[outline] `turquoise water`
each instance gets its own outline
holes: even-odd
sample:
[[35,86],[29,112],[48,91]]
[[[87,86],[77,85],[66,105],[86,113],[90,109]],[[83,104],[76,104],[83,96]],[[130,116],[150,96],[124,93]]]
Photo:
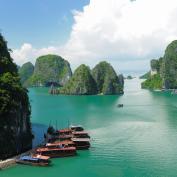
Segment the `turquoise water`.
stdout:
[[[36,135],[36,139],[34,141],[34,145],[38,143],[42,138],[47,126],[51,124],[60,128],[66,127],[69,122],[75,124],[81,124],[90,132],[92,139],[92,148],[88,151],[79,151],[77,157],[54,159],[52,167],[43,168],[19,165],[0,172],[0,177],[33,177],[31,176],[53,177],[103,177],[173,177],[177,176],[177,95],[173,95],[169,93],[159,92],[153,92],[140,89],[140,80],[135,79],[126,81],[124,96],[52,96],[48,94],[47,89],[41,88],[32,88],[29,92],[30,99],[32,106],[32,116],[33,130]],[[117,103],[122,103],[126,106],[122,108],[117,108]]]

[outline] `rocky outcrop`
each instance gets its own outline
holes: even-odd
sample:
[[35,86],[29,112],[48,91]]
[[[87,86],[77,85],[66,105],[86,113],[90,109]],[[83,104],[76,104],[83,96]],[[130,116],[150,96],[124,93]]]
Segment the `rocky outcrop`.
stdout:
[[160,74],[162,78],[163,82],[163,87],[167,89],[176,89],[177,87],[177,40],[175,40],[166,48],[164,58],[163,56],[161,67]]
[[73,75],[69,81],[68,81],[64,87],[59,90],[59,94],[74,95],[92,95],[97,94],[97,87],[95,81],[92,76],[90,70],[86,65],[82,64],[76,69]]
[[72,70],[71,72],[70,64],[66,60],[59,56],[55,55],[47,55],[37,58],[35,65],[34,72],[30,80],[31,85],[34,86],[48,86],[53,84],[63,86],[69,80],[72,75]]
[[169,44],[165,51],[165,55],[161,58],[157,60],[152,60],[151,63],[151,75],[146,81],[142,83],[142,88],[160,89],[164,88],[165,89],[176,89],[177,87],[177,41],[173,41],[173,42]]
[[31,76],[32,76],[34,71],[34,67],[32,63],[30,62],[28,62],[24,64],[23,63],[22,67],[20,67],[18,71],[20,76],[21,82],[24,87],[28,87],[30,84],[30,80],[29,80]]
[[0,159],[4,159],[6,158],[27,150],[31,148],[32,144],[32,137],[30,119],[30,108],[29,101],[27,93],[27,90],[23,88],[20,82],[19,75],[18,77],[17,66],[13,62],[11,58],[5,41],[0,34]]
[[104,61],[102,62],[101,62],[94,67],[92,71],[92,75],[97,84],[98,94],[110,95],[117,94],[122,94],[123,92],[123,78],[122,76],[118,77],[115,71],[112,66],[108,63]]

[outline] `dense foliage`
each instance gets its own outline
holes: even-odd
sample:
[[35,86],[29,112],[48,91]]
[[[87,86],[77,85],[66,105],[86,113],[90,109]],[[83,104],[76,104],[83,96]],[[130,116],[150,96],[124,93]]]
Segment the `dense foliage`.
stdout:
[[142,83],[142,88],[147,89],[162,89],[163,84],[162,86],[162,80],[159,74],[156,74],[152,76],[148,79]]
[[29,81],[30,83],[29,79],[32,75],[34,70],[34,67],[32,63],[30,62],[28,62],[24,64],[23,63],[22,67],[20,67],[18,71],[20,76],[21,82],[24,87],[28,87],[30,85]]
[[173,41],[167,48],[165,52],[165,54],[162,61],[163,61],[162,63],[161,74],[164,82],[164,86],[165,88],[176,89],[177,87],[177,40],[175,41]]
[[97,87],[95,81],[92,76],[90,72],[90,68],[83,64],[76,69],[76,70],[71,78],[61,90],[60,88],[59,92],[62,94],[71,95],[92,95],[97,93]]
[[31,78],[30,79],[30,85],[33,86],[45,86],[49,83],[54,83],[62,86],[68,81],[72,74],[71,68],[69,63],[61,57],[56,55],[46,55],[40,57],[36,60],[34,72]]
[[30,107],[27,92],[27,90],[22,87],[20,81],[17,71],[17,66],[13,62],[11,58],[8,50],[7,45],[2,35],[0,33],[0,159],[3,159],[30,148],[32,144],[32,138],[30,120]]
[[100,94],[108,95],[111,94],[118,94],[123,93],[123,89],[122,78],[119,79],[119,78],[113,68],[110,64],[104,61],[98,64],[93,68],[92,73],[93,77],[96,82],[99,95]]
[[152,75],[145,81],[145,83],[142,83],[142,87],[145,88],[150,88],[150,89],[154,88],[152,87],[162,89],[160,88],[171,89],[177,89],[177,41],[173,41],[173,42],[169,44],[165,51],[165,53],[164,57],[159,59],[160,60],[152,60],[151,63],[151,71],[156,71],[157,74],[155,75],[156,76]]

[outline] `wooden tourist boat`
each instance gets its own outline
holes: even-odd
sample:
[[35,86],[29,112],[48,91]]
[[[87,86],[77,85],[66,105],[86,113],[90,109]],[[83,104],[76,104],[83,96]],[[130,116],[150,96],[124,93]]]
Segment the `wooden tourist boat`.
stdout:
[[65,128],[67,129],[62,129],[58,130],[60,136],[61,135],[67,135],[72,134],[72,130],[69,128]]
[[75,143],[76,149],[80,150],[89,149],[90,147],[90,139],[88,138],[72,138],[71,140]]
[[83,131],[74,131],[72,132],[73,138],[90,138],[89,134],[87,132]]
[[48,143],[47,142],[46,147],[51,148],[56,148],[60,147],[58,148],[63,147],[75,147],[75,143],[73,141],[69,140],[65,140],[63,141],[58,141],[57,143],[57,141],[53,143]]
[[27,156],[23,156],[16,160],[16,163],[27,165],[38,166],[47,166],[52,162],[49,160],[50,158],[49,156],[35,155],[29,156],[25,155]]
[[50,148],[46,147],[42,148],[37,148],[36,153],[41,155],[48,156],[52,158],[59,157],[63,157],[72,156],[76,155],[76,147],[61,147],[63,146],[56,148]]

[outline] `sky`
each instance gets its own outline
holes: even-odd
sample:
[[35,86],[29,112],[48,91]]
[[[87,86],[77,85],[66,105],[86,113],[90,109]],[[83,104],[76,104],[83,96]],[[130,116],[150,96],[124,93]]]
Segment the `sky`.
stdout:
[[165,49],[170,42],[177,39],[177,0],[136,0],[132,1],[128,0],[44,0],[32,0],[28,1],[20,0],[0,0],[0,26],[1,32],[5,37],[8,42],[8,47],[14,51],[10,55],[19,66],[28,61],[30,61],[34,64],[37,57],[48,54],[56,54],[61,56],[69,61],[73,70],[83,63],[88,65],[92,68],[97,63],[102,60],[106,60],[112,64],[117,72],[125,73],[127,72],[142,73],[150,70],[149,61],[163,56]]

